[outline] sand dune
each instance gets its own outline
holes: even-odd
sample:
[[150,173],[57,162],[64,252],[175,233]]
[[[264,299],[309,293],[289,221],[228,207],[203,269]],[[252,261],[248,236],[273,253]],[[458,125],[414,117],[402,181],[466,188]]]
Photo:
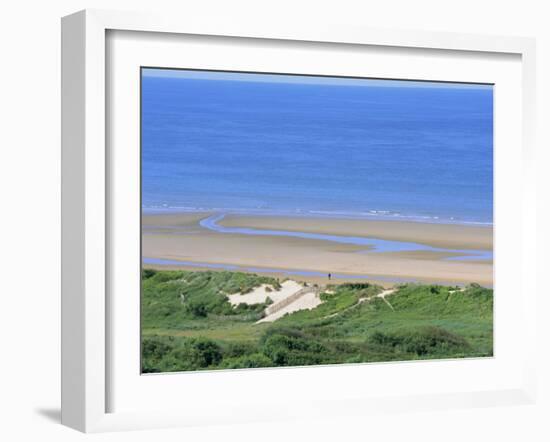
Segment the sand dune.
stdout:
[[288,313],[292,313],[296,311],[303,310],[310,310],[316,307],[322,303],[318,292],[314,290],[309,290],[302,294],[296,299],[277,310],[272,313],[268,313],[265,317],[258,321],[256,323],[272,322],[282,317]]
[[[280,290],[275,290],[270,286],[263,284],[256,288],[251,292],[244,294],[237,293],[228,296],[230,303],[235,306],[242,303],[251,305],[264,303],[268,296],[275,304],[287,298],[300,290],[304,287],[295,281],[291,280],[282,282]],[[272,291],[267,291],[269,287]]]

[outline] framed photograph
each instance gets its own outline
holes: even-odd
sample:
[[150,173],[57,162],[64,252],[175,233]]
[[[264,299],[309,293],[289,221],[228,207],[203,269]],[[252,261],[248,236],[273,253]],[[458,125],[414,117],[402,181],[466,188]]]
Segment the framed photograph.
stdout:
[[102,11],[85,11],[63,18],[62,351],[62,422],[83,432],[350,415],[432,408],[456,408],[532,402],[536,393],[534,357],[535,309],[535,183],[530,171],[534,161],[534,41],[520,38],[308,26],[298,29],[267,23],[220,23]]

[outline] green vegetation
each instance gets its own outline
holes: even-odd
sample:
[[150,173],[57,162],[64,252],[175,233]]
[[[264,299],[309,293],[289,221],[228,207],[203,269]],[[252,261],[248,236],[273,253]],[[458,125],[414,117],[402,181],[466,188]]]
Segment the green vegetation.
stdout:
[[313,310],[303,310],[287,315],[272,323],[255,324],[271,300],[261,304],[231,306],[226,295],[248,292],[261,284],[267,284],[275,291],[281,283],[273,278],[238,272],[192,271],[157,271],[145,269],[142,276],[142,367],[144,372],[156,372],[236,368],[249,368],[325,364],[491,356],[493,345],[493,291],[476,285],[463,288],[413,284],[401,285],[383,299],[378,296],[383,288],[367,283],[329,286],[321,296],[323,303]]
[[240,304],[234,309],[228,301],[226,295],[237,293],[248,293],[261,284],[269,284],[274,287],[281,287],[276,279],[238,272],[221,272],[157,271],[149,269],[144,269],[142,277],[142,329],[149,329],[159,328],[178,330],[209,325],[212,321],[203,321],[210,319],[221,321],[227,320],[252,322],[261,318],[266,305],[262,304],[252,305]]

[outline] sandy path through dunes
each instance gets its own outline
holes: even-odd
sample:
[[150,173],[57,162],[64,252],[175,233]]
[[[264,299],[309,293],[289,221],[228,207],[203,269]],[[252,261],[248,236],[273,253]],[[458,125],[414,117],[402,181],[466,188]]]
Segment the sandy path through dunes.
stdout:
[[303,294],[302,294],[296,299],[294,301],[261,319],[256,323],[272,322],[282,317],[286,314],[295,312],[301,310],[309,310],[313,309],[322,303],[321,299],[320,299],[318,290],[311,288],[309,290],[305,289]]
[[[252,292],[244,294],[237,293],[228,296],[230,303],[234,306],[242,303],[251,305],[254,304],[260,304],[265,302],[268,296],[275,304],[291,296],[302,289],[304,287],[297,282],[292,280],[282,282],[280,290],[274,290],[271,286],[264,284],[255,288]],[[268,287],[273,290],[268,291]]]

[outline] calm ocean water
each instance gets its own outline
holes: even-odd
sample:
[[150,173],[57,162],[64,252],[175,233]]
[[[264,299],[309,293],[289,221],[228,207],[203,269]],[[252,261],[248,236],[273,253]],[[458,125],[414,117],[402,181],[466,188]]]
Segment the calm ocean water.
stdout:
[[492,223],[493,177],[493,92],[491,88],[349,86],[176,78],[144,76],[142,82],[142,206],[144,211],[214,209],[222,211],[318,215],[385,217],[450,222]]

